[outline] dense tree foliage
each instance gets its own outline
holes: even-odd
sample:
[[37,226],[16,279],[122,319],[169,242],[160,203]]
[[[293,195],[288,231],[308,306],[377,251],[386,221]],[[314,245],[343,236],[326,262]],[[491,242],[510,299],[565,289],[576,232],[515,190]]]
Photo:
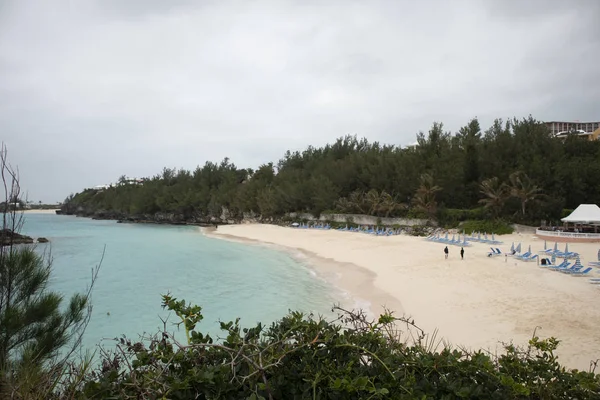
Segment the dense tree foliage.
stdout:
[[202,319],[201,307],[186,304],[170,296],[163,296],[163,305],[178,315],[186,332],[187,343],[179,343],[166,330],[155,337],[136,342],[121,338],[116,353],[104,355],[102,366],[70,390],[69,398],[172,399],[455,399],[597,399],[600,395],[600,377],[593,372],[569,371],[560,365],[554,352],[559,342],[553,338],[542,340],[534,335],[525,349],[507,345],[504,352],[497,357],[483,351],[471,352],[441,346],[423,332],[411,321],[384,314],[376,321],[370,321],[362,314],[340,310],[340,320],[333,322],[313,318],[294,312],[266,328],[259,324],[251,328],[240,328],[239,320],[221,324],[224,339],[216,340],[195,328]]
[[276,163],[261,165],[257,170],[238,168],[227,159],[218,164],[210,162],[192,172],[165,168],[162,173],[146,180],[143,184],[131,184],[122,179],[112,188],[102,191],[88,190],[66,199],[65,211],[72,211],[81,206],[89,211],[109,210],[131,215],[165,212],[180,214],[185,220],[210,216],[220,217],[225,208],[230,218],[241,218],[244,213],[252,212],[263,217],[274,217],[297,211],[310,212],[317,215],[328,210],[369,214],[379,216],[403,216],[410,214],[442,218],[446,209],[472,209],[484,206],[487,216],[507,217],[521,221],[531,221],[545,218],[558,219],[563,208],[573,208],[582,203],[600,203],[600,141],[591,142],[573,135],[565,139],[553,138],[544,124],[530,117],[524,119],[496,120],[488,130],[481,131],[477,118],[472,120],[454,134],[444,131],[442,123],[434,123],[429,132],[417,134],[418,146],[403,148],[346,136],[322,148],[309,147],[303,152],[288,152]]

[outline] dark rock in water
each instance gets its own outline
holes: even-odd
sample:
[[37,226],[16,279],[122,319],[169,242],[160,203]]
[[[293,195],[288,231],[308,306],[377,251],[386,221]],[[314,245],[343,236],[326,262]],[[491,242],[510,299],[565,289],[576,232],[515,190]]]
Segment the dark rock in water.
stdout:
[[117,220],[117,223],[123,223],[123,220]]
[[15,245],[20,244],[30,244],[34,243],[33,238],[23,235],[19,234],[8,229],[2,229],[0,232],[0,246],[7,246],[13,244]]
[[37,240],[38,243],[48,243],[49,241],[48,239],[43,237],[39,237]]
[[63,213],[63,211],[59,209],[54,211],[56,212],[55,213],[58,215],[62,215]]

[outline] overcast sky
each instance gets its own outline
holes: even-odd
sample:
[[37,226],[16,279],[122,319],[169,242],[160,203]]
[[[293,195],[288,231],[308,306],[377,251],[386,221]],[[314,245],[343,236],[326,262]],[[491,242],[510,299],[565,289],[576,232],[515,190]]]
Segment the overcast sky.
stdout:
[[140,177],[158,174],[164,166],[192,169],[208,160],[219,161],[228,155],[239,167],[251,167],[280,158],[287,149],[301,150],[310,144],[319,146],[350,133],[387,143],[405,145],[414,142],[417,131],[427,131],[434,120],[443,122],[448,130],[455,131],[476,115],[486,129],[494,118],[531,115],[542,120],[600,120],[600,1],[295,1],[54,0],[50,1],[0,1],[0,139],[7,144],[11,163],[19,167],[22,184],[28,191],[30,201],[59,201],[83,188],[116,181],[120,175]]

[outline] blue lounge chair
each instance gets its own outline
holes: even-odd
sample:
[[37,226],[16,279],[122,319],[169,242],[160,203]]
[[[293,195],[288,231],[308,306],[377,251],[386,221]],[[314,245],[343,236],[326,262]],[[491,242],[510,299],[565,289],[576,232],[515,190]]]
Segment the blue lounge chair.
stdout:
[[536,254],[534,254],[528,257],[520,257],[520,260],[523,261],[528,262],[535,261],[538,257],[538,255]]
[[577,265],[575,264],[569,268],[565,269],[562,269],[558,270],[559,272],[567,274],[575,272],[581,271],[583,267],[582,265]]
[[566,269],[572,264],[566,260],[564,260],[561,264],[552,266],[549,266],[548,269],[555,270],[559,270]]
[[502,255],[501,251],[497,249],[491,248],[490,246],[490,248],[492,251],[488,253],[488,257],[492,257]]
[[521,255],[515,255],[515,258],[521,259],[522,260],[527,259],[532,255],[529,251]]
[[588,274],[592,271],[593,268],[591,267],[589,267],[582,271],[578,271],[570,272],[569,274],[572,276],[584,276]]
[[540,260],[545,260],[545,263],[540,262],[540,264],[539,266],[543,268],[548,267],[550,267],[555,266],[549,258],[544,258]]

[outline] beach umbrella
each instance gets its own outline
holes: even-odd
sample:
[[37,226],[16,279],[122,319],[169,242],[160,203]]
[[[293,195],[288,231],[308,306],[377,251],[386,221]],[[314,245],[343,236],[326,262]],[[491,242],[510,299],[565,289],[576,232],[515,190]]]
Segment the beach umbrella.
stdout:
[[580,259],[579,255],[578,257],[577,255],[575,263],[573,267],[575,268],[578,267],[576,268],[580,268],[582,267]]
[[568,247],[568,243],[566,243],[565,248],[565,252],[564,250],[565,254],[568,253],[569,253]]
[[477,239],[478,241],[481,240],[481,234],[482,233],[478,232]]
[[521,243],[519,243],[516,248],[515,250],[517,253],[521,253]]
[[547,250],[547,243],[545,239],[544,242],[544,250]]
[[492,241],[495,241],[495,235],[496,234],[492,233]]
[[529,245],[528,249],[528,253],[531,253],[531,245]]
[[557,253],[558,251],[557,242],[555,242],[554,249],[553,248],[553,253]]
[[452,241],[453,242],[455,242],[455,234],[453,234]]
[[556,262],[556,256],[553,254],[551,258],[551,261],[554,266]]
[[510,250],[512,254],[513,252],[514,254],[515,250],[514,242],[512,242]]
[[295,222],[290,225],[294,227],[299,227],[300,224],[296,222]]
[[445,239],[448,240],[448,232],[446,232]]
[[598,250],[598,254],[597,255],[598,261],[600,261],[600,250]]

